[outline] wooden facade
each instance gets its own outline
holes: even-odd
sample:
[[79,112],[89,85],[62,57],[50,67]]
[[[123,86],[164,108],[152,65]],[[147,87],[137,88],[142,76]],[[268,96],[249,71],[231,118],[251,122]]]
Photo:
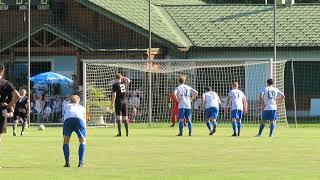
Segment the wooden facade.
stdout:
[[[76,78],[76,86],[80,85],[82,80],[81,59],[146,59],[148,54],[147,50],[149,41],[147,37],[132,30],[118,23],[83,6],[72,0],[64,2],[62,9],[64,11],[58,18],[51,8],[47,10],[31,10],[31,27],[32,31],[31,42],[31,56],[75,56],[77,60],[76,67],[74,74]],[[14,64],[17,56],[22,56],[26,57],[28,52],[27,39],[28,26],[27,11],[17,10],[0,11],[0,45],[2,45],[0,55],[0,62]],[[95,49],[83,49],[72,42],[73,36],[66,38],[64,33],[73,35],[76,37],[80,37],[91,43]],[[156,48],[152,54],[152,58],[163,58],[168,50],[168,48],[158,43],[153,43],[152,46]],[[52,32],[53,30],[46,28],[40,29],[45,24],[53,26],[59,30],[62,35],[60,36]],[[39,32],[36,31],[39,27]]]

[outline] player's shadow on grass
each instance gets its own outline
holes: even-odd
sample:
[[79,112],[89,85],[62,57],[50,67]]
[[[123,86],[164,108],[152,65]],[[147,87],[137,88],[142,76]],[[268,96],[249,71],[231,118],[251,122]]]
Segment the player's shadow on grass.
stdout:
[[0,170],[3,169],[30,169],[35,167],[18,166],[1,166]]

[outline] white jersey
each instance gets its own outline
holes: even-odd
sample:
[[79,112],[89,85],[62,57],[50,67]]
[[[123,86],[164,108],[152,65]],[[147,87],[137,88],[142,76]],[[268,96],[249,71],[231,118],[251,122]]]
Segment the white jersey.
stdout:
[[86,117],[85,115],[86,111],[84,107],[82,105],[78,104],[75,104],[69,103],[64,106],[64,118],[63,116],[64,120],[65,120],[69,118],[77,118],[81,119],[85,121]]
[[272,86],[268,86],[270,87],[264,87],[261,93],[262,97],[263,95],[264,106],[264,110],[277,110],[277,103],[276,105],[277,99],[278,97],[283,96],[284,98],[284,94],[278,89]]
[[175,90],[174,93],[177,97],[179,102],[178,108],[191,109],[191,102],[190,97],[191,99],[192,95],[196,95],[199,93],[188,85],[181,84],[183,85],[179,85]]
[[244,94],[241,90],[237,89],[234,89],[230,91],[228,95],[230,100],[229,102],[231,103],[231,110],[239,110],[243,111],[243,100],[245,99],[245,95]]
[[205,103],[205,109],[212,108],[210,107],[214,107],[218,109],[219,109],[220,99],[217,93],[213,91],[209,91],[203,94],[203,100]]

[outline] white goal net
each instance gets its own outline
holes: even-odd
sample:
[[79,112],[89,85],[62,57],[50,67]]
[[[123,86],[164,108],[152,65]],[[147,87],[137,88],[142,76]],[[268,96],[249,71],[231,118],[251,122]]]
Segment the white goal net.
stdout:
[[[173,105],[170,99],[170,95],[178,84],[177,79],[182,75],[187,76],[187,84],[197,90],[199,94],[192,104],[192,121],[196,123],[204,122],[204,110],[201,98],[205,87],[210,86],[220,96],[222,103],[218,120],[219,124],[230,123],[230,113],[224,111],[227,95],[231,87],[231,82],[236,80],[239,84],[241,89],[247,97],[248,101],[248,113],[244,116],[243,121],[244,125],[255,125],[259,123],[261,119],[261,111],[258,103],[259,93],[269,77],[273,77],[276,87],[283,91],[284,89],[284,70],[286,61],[277,61],[272,63],[272,71],[270,71],[270,60],[266,59],[254,60],[239,60],[235,59],[229,60],[210,59],[206,60],[188,59],[178,60],[157,60],[150,62],[142,60],[83,60],[84,86],[84,101],[90,116],[90,125],[96,125],[106,123],[114,123],[115,115],[109,110],[110,106],[112,90],[112,86],[115,74],[120,73],[132,80],[127,88],[128,112],[131,123],[158,123],[169,124],[171,121],[171,109]],[[287,121],[285,107],[285,103],[278,104],[279,114],[279,124],[287,125]]]

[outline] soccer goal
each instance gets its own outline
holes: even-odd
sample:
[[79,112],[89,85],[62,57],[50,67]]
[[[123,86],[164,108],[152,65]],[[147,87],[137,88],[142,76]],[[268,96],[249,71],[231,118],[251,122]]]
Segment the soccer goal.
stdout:
[[[150,62],[135,59],[129,60],[88,60],[83,60],[84,100],[87,109],[90,115],[90,124],[94,125],[114,122],[115,116],[110,109],[112,90],[112,86],[115,74],[120,73],[131,79],[131,83],[127,86],[128,112],[130,121],[134,123],[171,123],[171,109],[173,105],[169,96],[177,85],[179,76],[183,75],[187,77],[187,84],[194,88],[199,92],[199,96],[192,102],[192,122],[197,123],[204,122],[204,110],[201,99],[205,87],[211,86],[214,91],[218,93],[222,101],[218,122],[221,124],[226,123],[230,123],[230,113],[224,111],[228,93],[231,88],[231,81],[238,81],[241,90],[245,93],[248,100],[248,112],[243,119],[244,125],[255,125],[259,123],[261,119],[261,110],[258,103],[259,97],[259,93],[265,85],[268,78],[272,77],[275,82],[275,86],[282,91],[284,90],[284,71],[286,61],[272,61],[269,59],[200,59],[184,59],[154,60]],[[285,101],[278,105],[279,113],[279,119],[278,124],[287,125]]]

